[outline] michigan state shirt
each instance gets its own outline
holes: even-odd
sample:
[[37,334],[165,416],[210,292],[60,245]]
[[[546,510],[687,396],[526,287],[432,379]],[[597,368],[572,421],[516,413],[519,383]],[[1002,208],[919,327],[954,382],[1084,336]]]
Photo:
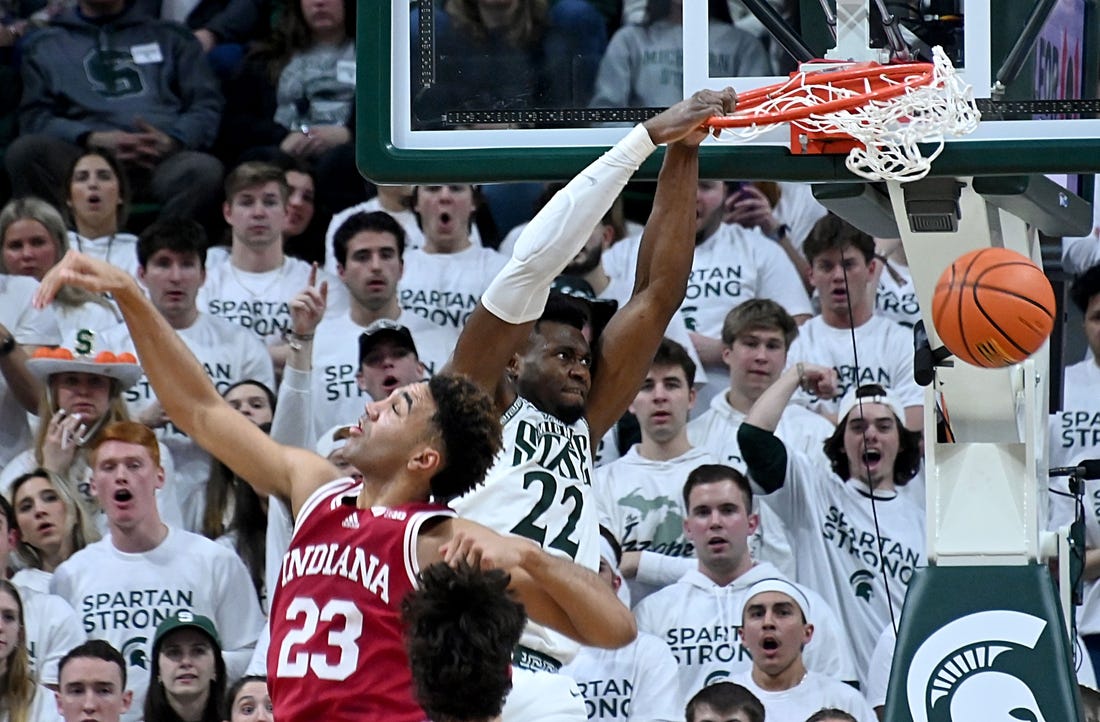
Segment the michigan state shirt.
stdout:
[[[519,396],[502,417],[503,445],[483,484],[449,504],[461,517],[469,518],[501,533],[523,536],[539,543],[547,552],[568,558],[593,571],[599,567],[599,532],[595,500],[591,498],[592,468],[588,425],[584,418],[570,426]],[[553,657],[564,663],[572,659],[580,647],[577,642],[529,620],[520,644]]]

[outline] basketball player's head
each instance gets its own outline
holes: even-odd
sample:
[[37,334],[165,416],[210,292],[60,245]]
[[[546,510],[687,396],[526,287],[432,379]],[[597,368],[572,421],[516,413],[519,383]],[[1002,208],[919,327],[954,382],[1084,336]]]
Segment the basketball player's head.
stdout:
[[685,711],[685,722],[765,722],[765,709],[759,699],[743,686],[729,682],[717,682],[702,688],[688,701]]
[[468,378],[454,374],[437,374],[428,381],[401,387],[384,399],[367,404],[365,413],[344,448],[347,460],[369,480],[376,477],[388,480],[397,475],[409,475],[425,480],[425,486],[416,496],[444,501],[461,495],[482,481],[501,445],[501,428],[498,413],[490,397]]
[[407,595],[402,604],[403,619],[406,625],[406,643],[417,698],[428,717],[436,722],[479,722],[497,719],[512,685],[511,672],[512,653],[526,622],[523,606],[508,593],[509,576],[501,570],[482,570],[468,566],[463,562],[456,569],[439,562],[420,572],[418,589]]
[[885,485],[889,488],[908,483],[919,471],[921,460],[920,433],[906,429],[902,421],[904,410],[899,401],[878,384],[869,384],[850,390],[841,400],[838,412],[839,422],[833,434],[825,441],[824,450],[835,472],[843,479],[858,479],[873,488]]
[[542,316],[535,324],[525,350],[513,357],[506,371],[514,382],[517,393],[542,410],[570,425],[583,417],[591,382],[593,356],[585,333],[589,328],[590,318],[583,301],[556,292],[551,293]]

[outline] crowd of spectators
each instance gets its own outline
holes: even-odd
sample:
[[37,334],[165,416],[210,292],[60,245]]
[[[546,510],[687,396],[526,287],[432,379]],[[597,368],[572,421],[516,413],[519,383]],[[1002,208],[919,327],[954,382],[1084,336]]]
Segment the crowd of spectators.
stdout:
[[[442,369],[479,296],[506,261],[517,230],[499,218],[530,218],[536,210],[502,206],[508,195],[461,183],[373,187],[354,168],[355,1],[336,0],[80,0],[0,3],[0,144],[7,173],[0,191],[0,561],[12,580],[0,582],[0,612],[26,629],[23,668],[7,660],[5,708],[48,720],[49,692],[9,680],[31,669],[37,684],[57,688],[66,653],[87,638],[109,640],[121,653],[124,719],[266,719],[262,622],[292,525],[284,506],[261,496],[172,425],[142,373],[130,335],[109,297],[66,286],[42,312],[30,308],[37,281],[71,249],[103,259],[134,275],[231,405],[281,442],[311,448],[354,475],[340,451],[364,403]],[[594,495],[606,536],[600,575],[636,610],[642,637],[625,651],[586,651],[564,671],[577,676],[593,719],[680,719],[706,709],[786,710],[838,707],[863,722],[885,703],[884,671],[875,648],[924,553],[923,473],[915,454],[924,397],[913,381],[910,329],[921,315],[903,247],[896,239],[871,238],[818,206],[805,184],[701,180],[696,193],[696,250],[685,298],[630,413],[598,444]],[[418,119],[431,124],[446,110],[536,107],[666,106],[680,98],[682,0],[437,0],[432,4],[439,83],[413,89]],[[1071,244],[1089,357],[1066,371],[1066,409],[1051,417],[1051,459],[1066,467],[1096,452],[1100,384],[1100,275],[1095,235]],[[563,293],[584,298],[592,334],[630,297],[641,229],[618,202],[557,283]],[[712,70],[723,75],[771,75],[784,63],[733,3],[709,2]],[[147,488],[97,488],[93,458],[108,458],[113,443],[146,443],[160,468]],[[856,395],[884,407],[884,419],[858,432],[892,438],[862,456],[860,472],[845,455]],[[1090,584],[1078,627],[1090,654],[1100,654],[1100,593]],[[208,694],[157,681],[183,661],[200,668]],[[872,559],[862,581],[817,536],[843,547],[844,562]],[[875,543],[878,525],[901,546],[891,557]],[[114,660],[103,649],[79,647],[78,660]],[[860,500],[874,496],[883,519],[868,521]],[[1091,523],[1088,548],[1100,548],[1100,527]],[[1052,526],[1074,511],[1054,505]],[[787,461],[779,473],[761,448]],[[892,569],[892,586],[879,587],[882,568]],[[1079,678],[1095,686],[1088,658]],[[411,2],[414,33],[424,6]],[[746,472],[767,494],[748,491]]]

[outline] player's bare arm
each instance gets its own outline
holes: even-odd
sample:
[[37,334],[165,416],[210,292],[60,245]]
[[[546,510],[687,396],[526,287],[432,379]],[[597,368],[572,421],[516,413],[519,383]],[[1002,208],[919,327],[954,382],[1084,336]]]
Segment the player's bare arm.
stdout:
[[520,537],[504,536],[467,519],[447,519],[421,534],[418,544],[418,561],[421,569],[440,560],[453,565],[462,560],[475,567],[503,569],[511,575],[510,587],[517,593],[531,619],[554,629],[586,645],[607,648],[619,648],[635,639],[637,631],[633,615],[595,573],[566,559],[548,554],[532,541]]
[[[514,354],[522,351],[530,336],[534,321],[540,315],[553,280],[581,249],[588,235],[609,207],[637,166],[627,169],[623,161],[614,156],[631,140],[629,136],[600,160],[586,168],[552,199],[535,217],[517,241],[513,257],[472,313],[456,345],[448,370],[463,373],[494,395],[499,408],[506,408],[514,399],[514,392],[504,381],[504,370]],[[646,121],[643,126],[652,145],[682,141],[696,146],[708,133],[700,124],[708,118],[732,110],[736,97],[732,88],[721,91],[701,91]],[[495,286],[503,279],[511,287],[498,302]],[[617,169],[608,173],[607,159]]]
[[341,475],[328,461],[308,451],[278,444],[224,401],[194,356],[140,289],[135,279],[124,271],[71,250],[43,279],[35,296],[35,305],[40,308],[49,303],[64,284],[75,285],[91,291],[111,293],[124,317],[143,368],[156,394],[172,422],[259,491],[275,495],[289,501],[294,513],[316,488]]
[[[595,350],[594,374],[586,414],[593,439],[600,439],[628,407],[646,374],[669,321],[682,303],[693,259],[695,197],[698,174],[698,144],[706,135],[701,131],[668,146],[660,175],[652,212],[644,230],[638,256],[635,285],[631,299],[610,321],[600,337]],[[721,106],[724,112],[732,110],[734,99],[732,95],[715,93],[702,99]],[[718,113],[712,105],[707,112]]]

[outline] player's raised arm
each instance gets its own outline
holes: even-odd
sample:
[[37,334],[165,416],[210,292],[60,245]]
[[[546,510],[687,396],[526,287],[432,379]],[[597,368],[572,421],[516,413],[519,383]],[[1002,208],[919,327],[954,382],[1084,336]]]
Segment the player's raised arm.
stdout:
[[697,125],[708,117],[733,111],[736,96],[728,89],[724,91],[701,91],[670,110],[698,119],[695,131],[669,145],[660,174],[652,211],[642,236],[632,298],[612,318],[602,333],[595,351],[594,373],[586,414],[593,439],[599,439],[629,406],[646,374],[669,322],[683,300],[693,260],[695,216],[695,197],[698,178],[698,145],[707,135]]
[[554,279],[582,248],[588,236],[642,162],[662,143],[671,143],[689,136],[698,137],[697,143],[706,135],[700,124],[708,118],[732,108],[734,93],[729,89],[721,92],[703,91],[657,115],[634,129],[610,150],[586,168],[551,199],[522,232],[515,245],[513,256],[487,289],[458,339],[448,370],[465,373],[487,390],[496,391],[498,405],[505,405],[511,401],[502,390],[503,372],[513,354],[520,351],[529,338],[533,322],[541,315]]
[[71,250],[43,279],[35,297],[35,306],[41,307],[49,303],[63,285],[75,285],[94,292],[108,292],[112,294],[125,319],[143,368],[171,421],[258,490],[289,500],[295,510],[315,488],[340,474],[327,461],[308,452],[278,444],[224,401],[195,357],[143,293],[134,278],[122,270]]
[[463,561],[474,567],[503,569],[511,575],[511,587],[523,603],[530,618],[586,645],[604,648],[617,648],[632,642],[638,632],[634,616],[607,584],[602,583],[595,573],[567,559],[549,554],[532,541],[521,537],[504,536],[467,519],[448,519],[422,535],[418,545],[418,560],[421,568],[440,560],[454,566]]

